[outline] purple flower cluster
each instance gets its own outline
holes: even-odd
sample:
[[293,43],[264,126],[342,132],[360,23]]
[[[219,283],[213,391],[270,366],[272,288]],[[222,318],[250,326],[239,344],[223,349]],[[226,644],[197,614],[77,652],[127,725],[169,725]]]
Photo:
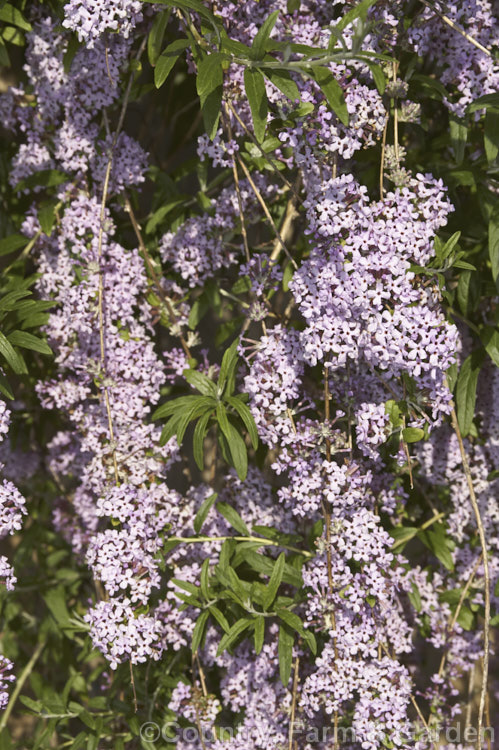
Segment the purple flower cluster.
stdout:
[[[197,656],[207,668],[217,668],[218,684],[210,693],[195,675],[174,685],[168,708],[187,721],[211,730],[222,710],[241,716],[233,739],[213,739],[216,750],[277,749],[288,745],[290,715],[312,727],[332,727],[339,717],[353,728],[362,748],[407,747],[417,627],[424,631],[426,644],[446,649],[447,663],[424,694],[436,714],[454,698],[450,681],[469,669],[482,652],[478,636],[449,621],[452,609],[440,596],[459,580],[484,576],[477,549],[470,549],[473,521],[455,438],[443,421],[452,409],[446,374],[460,345],[457,328],[444,317],[438,292],[416,272],[434,256],[434,241],[452,209],[441,180],[404,169],[404,149],[387,149],[387,170],[395,188],[376,201],[353,172],[352,157],[380,140],[389,116],[367,65],[351,60],[327,64],[344,95],[350,119],[346,125],[331,110],[319,85],[310,77],[294,75],[304,109],[293,121],[294,105],[275,87],[267,86],[273,116],[285,120],[274,155],[300,178],[303,258],[288,283],[293,301],[272,328],[264,322],[284,276],[278,261],[263,251],[245,258],[241,219],[256,232],[264,220],[256,190],[246,178],[221,190],[212,206],[163,234],[157,247],[164,269],[160,293],[169,299],[170,334],[176,336],[189,320],[190,305],[208,280],[229,275],[237,262],[239,276],[249,279],[250,319],[263,324],[258,339],[240,338],[239,352],[246,366],[242,381],[262,444],[270,450],[263,472],[250,465],[245,481],[232,472],[220,478],[219,499],[237,510],[250,531],[263,525],[304,540],[313,526],[317,538],[302,571],[304,588],[293,609],[321,644],[315,662],[298,640],[292,656],[301,664],[298,697],[279,679],[278,623],[272,612],[259,655],[247,639],[218,655],[219,634],[211,622]],[[181,492],[168,487],[168,473],[181,456],[174,439],[161,446],[160,430],[150,417],[164,387],[175,383],[189,365],[187,346],[158,353],[155,313],[148,300],[152,285],[141,248],[128,248],[119,235],[118,210],[127,190],[144,182],[148,154],[124,131],[115,141],[105,110],[120,99],[120,78],[130,59],[133,30],[144,20],[141,1],[72,0],[65,5],[63,27],[75,31],[83,43],[68,70],[64,63],[69,35],[48,17],[37,22],[27,39],[27,89],[13,87],[0,100],[0,110],[8,127],[20,130],[25,140],[13,161],[12,185],[42,170],[57,169],[67,177],[57,193],[62,207],[50,237],[42,232],[35,242],[39,294],[57,303],[45,330],[55,356],[53,375],[36,386],[42,408],[58,413],[60,425],[48,444],[47,466],[62,493],[53,515],[54,526],[91,570],[99,596],[84,616],[93,643],[116,669],[121,662],[144,663],[190,646],[199,610],[184,601],[182,584],[197,585],[204,565],[212,572],[220,559],[223,538],[234,532],[213,506],[203,521],[203,540],[169,549],[166,569],[163,551],[168,537],[196,537],[194,518],[214,490],[204,483]],[[451,567],[413,568],[393,548],[393,538],[385,528],[402,520],[407,497],[395,465],[412,474],[408,447],[390,458],[387,440],[404,432],[392,418],[386,402],[405,401],[408,383],[412,402],[402,427],[425,428],[431,439],[415,450],[423,485],[452,487],[447,531],[454,541]],[[250,0],[244,3],[225,2],[217,11],[230,37],[249,45],[270,11],[281,11],[271,36],[275,41],[327,46],[341,3],[305,0],[291,13],[285,0]],[[492,90],[496,65],[446,27],[433,51],[443,65],[443,81],[457,88],[458,98],[448,105],[459,115],[472,97]],[[198,156],[231,173],[249,117],[241,66],[230,64],[223,95],[238,107],[240,120],[227,113],[231,127],[198,141]],[[482,413],[488,445],[468,444],[487,536],[498,540],[499,515],[488,473],[499,457],[498,413]],[[402,16],[399,5],[380,3],[369,15],[369,33],[362,43],[368,52],[393,47]],[[453,3],[445,12],[487,45],[498,36],[488,0],[475,0],[470,16],[464,14],[466,3]],[[0,537],[20,530],[25,501],[12,483],[6,479],[0,487]],[[435,27],[430,23],[412,28],[408,35],[417,52],[426,53],[434,43]],[[282,194],[264,171],[253,179],[264,200],[282,205]],[[34,202],[22,228],[32,238],[40,228]],[[0,573],[10,590],[15,580],[6,558],[0,557]],[[357,44],[356,25],[345,30],[343,40],[347,52]],[[212,379],[217,370],[203,349],[201,371]],[[0,438],[8,432],[9,412],[0,401]],[[408,603],[416,588],[420,602],[416,612],[408,616]],[[484,597],[473,590],[471,604],[480,606]],[[407,102],[407,120],[418,115]],[[491,572],[499,574],[499,555]]]

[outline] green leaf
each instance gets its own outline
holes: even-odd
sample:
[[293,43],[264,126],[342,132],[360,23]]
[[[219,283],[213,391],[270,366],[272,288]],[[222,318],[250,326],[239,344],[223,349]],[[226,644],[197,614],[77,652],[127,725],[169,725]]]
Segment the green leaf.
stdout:
[[196,394],[183,397],[173,399],[158,407],[152,414],[152,419],[154,420],[174,414],[178,415],[178,414],[189,407],[200,398]]
[[193,11],[197,13],[206,20],[210,22],[214,26],[222,26],[221,22],[206,6],[201,0],[142,0],[142,2],[165,5],[175,9],[179,8],[186,11]]
[[386,78],[385,74],[380,66],[375,63],[367,62],[367,64],[371,72],[373,80],[380,95],[384,94],[386,87]]
[[258,431],[253,417],[249,409],[239,398],[231,396],[227,396],[225,400],[237,413],[243,422],[247,430],[251,440],[253,448],[256,450],[258,446]]
[[165,426],[163,427],[158,445],[162,446],[166,444],[177,432],[178,427],[182,419],[182,414],[177,414],[179,415],[172,416]]
[[26,365],[22,357],[15,350],[11,344],[2,332],[0,332],[0,353],[10,366],[14,373],[19,374],[27,374],[27,370]]
[[13,345],[29,349],[44,354],[52,355],[53,352],[45,341],[27,332],[18,330],[8,334],[8,339],[12,345]]
[[301,620],[297,615],[285,609],[281,609],[276,612],[279,618],[285,622],[288,627],[294,629],[302,636],[313,653],[316,654],[317,650],[315,637],[312,632],[304,628]]
[[420,593],[418,587],[413,583],[411,587],[411,591],[408,592],[408,596],[416,611],[420,612],[422,608],[422,603]]
[[262,649],[264,641],[265,629],[265,618],[262,616],[258,616],[255,621],[254,639],[255,649],[256,654],[260,653]]
[[491,214],[488,227],[488,245],[489,253],[492,269],[492,275],[495,283],[498,285],[499,271],[499,206],[496,206]]
[[14,399],[14,395],[9,383],[6,377],[0,371],[0,391],[5,397],[10,399]]
[[457,244],[459,240],[461,235],[461,231],[457,231],[450,237],[442,248],[438,257],[444,260],[451,254]]
[[487,327],[481,331],[481,339],[487,352],[491,358],[495,365],[499,367],[499,333],[495,328]]
[[198,535],[201,530],[203,524],[209,512],[215,501],[218,496],[218,493],[213,493],[205,498],[198,511],[195,517],[193,525],[194,530]]
[[340,33],[355,20],[360,17],[366,18],[368,9],[378,0],[362,0],[360,3],[343,15],[340,21],[335,25],[334,30]]
[[200,417],[196,424],[193,435],[193,456],[197,466],[202,471],[204,467],[204,439],[208,429],[208,423],[212,415],[212,411],[208,411]]
[[47,169],[38,171],[19,181],[14,188],[15,192],[27,189],[31,189],[37,187],[44,187],[46,188],[55,187],[69,181],[68,175],[57,170],[51,170]]
[[172,578],[170,582],[174,584],[178,587],[188,592],[197,598],[199,594],[199,588],[194,584],[188,581],[182,580],[183,579]]
[[207,414],[210,415],[213,408],[213,400],[211,397],[199,396],[189,409],[184,410],[177,428],[177,442],[180,447],[187,428],[190,422],[203,414]]
[[423,430],[419,428],[410,427],[402,429],[402,434],[403,440],[407,443],[412,443],[420,441],[423,439],[425,434]]
[[[0,66],[6,67],[10,67],[11,62],[8,53],[5,43],[0,36]],[[8,730],[3,730],[6,731]]]
[[342,123],[347,126],[349,122],[349,116],[344,96],[343,90],[330,71],[326,68],[320,67],[316,67],[309,73],[319,85],[327,100],[330,106]]
[[200,98],[202,112],[206,131],[212,141],[216,133],[220,116],[223,91],[223,69],[222,65],[227,56],[222,53],[212,53],[202,58],[198,63],[198,72],[196,82],[197,91]]
[[454,570],[454,565],[448,544],[448,539],[445,528],[442,524],[435,524],[431,529],[419,530],[417,536],[435,555],[440,560],[447,570],[451,571]]
[[157,58],[154,73],[154,79],[155,85],[158,89],[164,84],[173,68],[183,51],[189,46],[189,42],[184,39],[179,39],[168,45],[161,55]]
[[230,429],[230,424],[228,420],[226,409],[223,405],[219,403],[216,407],[216,418],[217,422],[223,433],[226,439],[229,441],[231,436]]
[[292,665],[293,653],[294,635],[292,630],[284,624],[281,624],[279,628],[278,649],[279,664],[280,678],[282,683],[285,687],[288,685],[291,673]]
[[250,50],[250,58],[253,60],[263,60],[266,48],[266,44],[275,25],[280,11],[276,10],[267,17],[254,37]]
[[24,46],[25,42],[25,37],[22,31],[15,27],[11,26],[5,26],[2,31],[2,37],[4,41],[8,42],[17,46]]
[[282,581],[284,571],[285,559],[285,553],[281,552],[274,566],[271,577],[267,586],[266,589],[263,602],[263,608],[267,611],[272,604],[277,594],[278,589]]
[[72,64],[76,54],[82,46],[79,41],[76,35],[74,35],[69,38],[67,45],[66,50],[63,57],[63,68],[66,75],[71,69]]
[[246,619],[241,619],[232,626],[227,634],[222,637],[217,652],[217,656],[218,656],[233,645],[244,631],[252,624],[250,620]]
[[227,439],[233,466],[236,470],[238,477],[242,480],[246,479],[248,464],[248,459],[246,446],[243,439],[239,434],[236,428],[229,422],[229,436]]
[[395,541],[392,547],[396,547],[402,550],[404,545],[413,538],[417,535],[418,529],[417,527],[396,527],[389,530],[390,535],[394,538]]
[[268,111],[268,104],[264,77],[260,70],[249,68],[244,69],[244,80],[245,88],[252,116],[254,133],[256,139],[259,143],[263,142],[265,135]]
[[239,343],[239,339],[236,339],[224,353],[222,360],[218,381],[218,387],[221,392],[225,391],[228,394],[232,393],[234,385],[235,375],[238,359],[238,355],[237,348]]
[[[246,549],[244,558],[246,563],[256,571],[271,576],[275,562],[269,558],[250,549]],[[283,581],[298,588],[299,588],[304,584],[300,572],[287,563],[284,565]]]
[[485,118],[484,131],[484,144],[486,156],[489,163],[490,164],[496,161],[499,150],[499,112],[492,111],[488,111]]
[[9,3],[2,3],[0,6],[0,20],[7,23],[12,24],[26,31],[31,31],[32,29],[31,24],[27,22],[19,10]]
[[51,203],[46,203],[41,206],[38,211],[38,219],[40,223],[41,228],[45,235],[50,236],[52,232],[53,227],[55,220],[55,210],[57,203],[55,202],[49,202]]
[[243,536],[250,536],[250,531],[241,517],[235,508],[225,502],[219,502],[216,507],[221,514],[238,533]]
[[205,558],[202,565],[201,569],[200,580],[200,586],[202,594],[206,600],[210,600],[209,587],[209,568],[210,562],[209,558]]
[[474,627],[475,623],[475,617],[473,613],[466,605],[462,605],[457,618],[457,621],[462,628],[467,631],[471,631]]
[[498,92],[493,94],[488,94],[480,97],[473,102],[468,106],[466,111],[469,114],[479,110],[484,109],[491,108],[499,110],[499,96]]
[[300,99],[300,95],[298,87],[287,70],[271,69],[263,69],[264,76],[274,85],[289,99],[294,102]]
[[[217,385],[204,374],[196,370],[188,369],[190,370],[184,370],[183,375],[187,382],[194,387],[201,393],[207,396],[212,396],[216,398],[217,394]],[[215,400],[213,404],[214,409],[216,405],[216,401]]]
[[474,416],[477,384],[480,368],[483,360],[483,356],[481,352],[475,351],[465,359],[460,369],[456,385],[456,402],[458,421],[463,438],[469,434]]
[[451,144],[455,159],[458,165],[462,163],[464,155],[468,134],[468,128],[464,121],[458,118],[452,112],[449,116],[449,125]]
[[201,645],[202,641],[204,635],[206,622],[209,616],[209,610],[204,610],[197,619],[194,628],[192,636],[192,641],[191,648],[194,655]]
[[62,629],[71,627],[70,616],[66,603],[66,592],[63,586],[58,586],[51,589],[42,595],[45,602],[52,615],[60,628]]
[[24,236],[20,234],[14,234],[0,240],[0,257],[11,253],[20,248],[25,246],[28,242],[28,239]]
[[227,620],[221,611],[215,606],[211,605],[208,610],[213,617],[221,626],[225,633],[230,633],[230,627]]
[[148,52],[148,58],[151,65],[155,65],[160,54],[166,28],[171,14],[170,8],[168,11],[162,11],[155,16],[151,29],[148,36],[147,48]]

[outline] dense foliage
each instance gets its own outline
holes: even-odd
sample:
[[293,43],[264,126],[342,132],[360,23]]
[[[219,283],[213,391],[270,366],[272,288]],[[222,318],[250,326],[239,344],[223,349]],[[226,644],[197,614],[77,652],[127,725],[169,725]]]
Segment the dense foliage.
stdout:
[[494,0],[244,0],[41,0],[0,1],[1,128],[0,281],[0,498],[1,574],[0,748],[285,750],[359,750],[493,747],[498,685],[493,681],[493,627],[499,623],[499,328],[499,10]]

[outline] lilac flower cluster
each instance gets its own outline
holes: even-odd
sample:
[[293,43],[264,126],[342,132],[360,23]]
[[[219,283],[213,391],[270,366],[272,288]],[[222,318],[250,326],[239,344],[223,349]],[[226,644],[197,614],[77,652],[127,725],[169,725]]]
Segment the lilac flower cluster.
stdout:
[[9,696],[8,689],[11,683],[15,681],[15,676],[9,673],[13,668],[13,663],[8,659],[2,655],[0,655],[0,710],[5,708],[8,704]]
[[[266,613],[265,639],[258,655],[248,639],[218,655],[219,632],[210,624],[196,658],[218,675],[209,690],[193,669],[171,688],[169,711],[212,732],[216,750],[276,750],[288,745],[291,717],[312,727],[333,727],[339,718],[353,728],[362,748],[406,747],[414,688],[415,630],[426,628],[425,643],[446,650],[446,662],[423,695],[443,721],[455,713],[453,680],[471,668],[482,652],[478,635],[450,622],[452,612],[441,596],[459,580],[483,579],[478,551],[469,546],[473,523],[456,440],[444,421],[452,406],[446,375],[459,347],[458,329],[445,318],[438,292],[414,271],[434,257],[434,240],[452,210],[442,181],[404,168],[404,149],[387,149],[387,169],[395,187],[376,201],[359,179],[350,159],[382,138],[388,114],[369,67],[356,60],[327,63],[343,92],[350,119],[346,125],[331,110],[320,87],[311,77],[294,75],[306,113],[292,119],[295,105],[269,84],[272,117],[286,119],[274,156],[300,177],[303,258],[288,284],[293,301],[272,328],[265,323],[273,295],[280,296],[283,273],[274,252],[246,255],[241,230],[264,223],[259,198],[282,205],[282,193],[265,173],[222,189],[211,207],[163,234],[157,248],[165,276],[153,291],[141,248],[128,248],[119,236],[118,205],[127,190],[144,182],[148,156],[139,144],[123,131],[115,140],[105,110],[119,101],[119,83],[130,58],[134,30],[143,20],[143,4],[134,0],[69,0],[62,27],[76,32],[83,43],[69,68],[64,65],[69,35],[48,17],[38,21],[28,36],[26,71],[29,87],[13,87],[0,100],[0,110],[8,127],[20,130],[25,139],[14,160],[11,185],[28,192],[24,178],[52,168],[66,175],[57,194],[62,207],[51,235],[41,232],[34,202],[22,230],[35,240],[39,295],[57,303],[45,330],[55,355],[53,375],[36,386],[42,408],[59,414],[60,425],[49,443],[46,465],[61,491],[53,516],[54,525],[95,578],[97,599],[84,616],[92,642],[115,669],[126,660],[135,665],[183,653],[191,644],[199,609],[185,600],[185,587],[197,585],[203,569],[212,573],[220,559],[222,540],[234,531],[213,505],[203,520],[203,536],[197,542],[194,519],[214,491],[205,483],[180,491],[170,488],[168,472],[181,458],[174,438],[163,445],[150,415],[163,387],[176,383],[190,363],[187,350],[174,346],[160,356],[156,342],[156,317],[147,295],[156,290],[169,300],[170,335],[178,335],[189,320],[190,304],[208,280],[229,275],[234,265],[250,285],[250,319],[263,324],[259,339],[241,338],[238,350],[246,365],[242,385],[268,458],[263,471],[251,466],[244,481],[233,472],[219,478],[219,499],[237,511],[252,534],[263,525],[304,540],[313,527],[316,539],[302,570],[304,589],[292,608],[320,643],[315,661],[298,639],[292,652],[298,688],[280,683],[277,613]],[[387,528],[400,522],[408,495],[399,476],[413,472],[407,444],[390,458],[387,440],[404,429],[392,420],[386,401],[404,401],[409,382],[412,402],[402,427],[425,428],[431,439],[416,450],[421,482],[429,488],[452,487],[447,531],[454,541],[451,567],[413,568],[395,549]],[[281,11],[271,35],[275,41],[327,46],[341,2],[304,0],[289,14],[287,0],[250,0],[244,3],[225,2],[217,12],[231,38],[249,44],[271,10]],[[492,90],[496,66],[446,28],[437,50],[444,82],[457,86],[458,98],[448,104],[459,115],[472,97]],[[238,108],[239,119],[228,113],[213,141],[200,137],[197,156],[231,172],[250,118],[241,67],[232,63],[224,82],[224,97]],[[499,451],[498,414],[482,414],[488,445],[468,444],[487,535],[498,540],[499,515],[488,475]],[[400,5],[379,4],[370,14],[370,34],[362,41],[368,52],[393,47],[401,18]],[[487,44],[498,37],[488,0],[475,0],[472,16],[464,16],[464,3],[455,3],[445,12]],[[0,489],[0,536],[20,530],[25,502],[13,484],[5,479]],[[434,42],[434,28],[429,24],[413,27],[408,35],[417,52],[426,53]],[[234,738],[216,737],[215,726],[221,710],[240,716]],[[0,557],[0,573],[10,590],[15,579],[5,557]],[[217,371],[204,349],[200,371],[212,379]],[[342,34],[346,51],[358,43],[355,26]],[[0,402],[0,438],[8,431],[9,411]],[[192,540],[163,552],[168,536]],[[408,603],[416,588],[420,602],[416,612],[408,616]],[[481,606],[480,585],[470,595],[470,604]],[[499,574],[499,554],[491,572]]]
[[[20,531],[22,527],[23,515],[27,515],[26,501],[17,488],[12,482],[4,478],[0,486],[0,539]],[[8,591],[14,590],[17,580],[14,571],[6,556],[2,555],[0,559],[0,581]],[[0,442],[4,441],[9,429],[11,418],[11,413],[3,399],[0,403]],[[0,472],[5,469],[4,464],[0,462]]]
[[[496,92],[499,81],[499,66],[493,52],[497,52],[499,33],[497,10],[489,0],[458,0],[457,2],[435,3],[435,9],[426,7],[420,15],[417,24],[413,25],[409,32],[410,40],[418,54],[433,58],[440,68],[440,81],[450,88],[450,94],[446,99],[446,103],[450,110],[460,118],[464,115],[467,105],[480,96]],[[441,19],[443,14],[462,31],[474,40],[476,44],[464,41],[463,34]]]

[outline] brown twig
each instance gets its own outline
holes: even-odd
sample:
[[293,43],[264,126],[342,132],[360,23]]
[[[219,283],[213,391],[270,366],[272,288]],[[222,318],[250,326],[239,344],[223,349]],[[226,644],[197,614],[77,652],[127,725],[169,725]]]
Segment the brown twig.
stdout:
[[134,712],[137,713],[138,709],[138,707],[136,691],[135,683],[133,671],[132,661],[130,659],[129,663],[130,673],[130,677],[133,695],[134,707]]
[[[102,388],[107,416],[110,441],[112,452],[115,482],[119,486],[119,477],[112,417],[108,386],[106,382],[106,351],[104,330],[105,326],[104,315],[104,280],[101,265],[103,249],[104,226],[109,185],[114,153],[123,124],[134,78],[132,70],[124,95],[121,110],[110,149],[103,186],[100,214],[97,255],[99,267],[98,302],[99,337],[100,355],[100,366],[102,381]],[[130,660],[130,671],[134,700],[134,708],[137,713],[137,702],[133,672],[133,667]],[[147,36],[145,36],[135,56],[135,60],[140,60],[147,43]]]
[[[249,264],[250,258],[250,254],[243,208],[241,193],[240,188],[239,177],[236,160],[233,157],[232,162],[232,167],[238,205],[241,227],[241,233],[243,238],[243,242],[246,260]],[[232,140],[232,130],[229,117],[227,117],[226,123],[229,140]]]
[[[483,557],[482,554],[477,560],[461,593],[456,610],[447,627],[448,634],[451,635],[457,621],[465,599]],[[445,651],[442,656],[437,676],[442,677],[447,656]]]
[[[293,189],[293,194],[290,198],[287,203],[283,221],[280,230],[280,235],[286,244],[292,237],[293,223],[298,214],[296,207],[296,196],[300,185],[301,179],[299,175]],[[281,243],[279,239],[275,240],[273,249],[270,256],[270,260],[273,262],[277,261],[281,250]]]
[[442,13],[429,2],[426,0],[421,0],[422,4],[431,10],[443,20],[447,25],[460,34],[468,41],[490,57],[492,57],[492,53],[478,41],[447,16]]
[[381,148],[380,169],[379,181],[380,195],[382,201],[384,197],[384,167],[385,159],[386,143],[388,126],[389,120],[388,114],[385,119],[385,123],[383,131]]
[[452,406],[451,421],[458,440],[462,463],[468,486],[470,498],[476,521],[482,552],[482,557],[484,572],[484,648],[482,682],[478,718],[478,729],[477,748],[480,750],[483,721],[488,683],[489,654],[490,648],[489,636],[490,626],[490,578],[488,562],[487,546],[483,524],[474,488],[470,469],[454,405]]
[[274,232],[283,250],[295,269],[299,268],[290,254],[279,231],[258,188],[254,182],[249,171],[241,158],[236,154],[237,161],[241,167],[253,191],[264,211],[266,217],[271,225]]
[[[394,147],[395,157],[397,164],[397,168],[399,165],[399,148],[398,125],[398,116],[397,101],[395,98],[392,100],[393,106],[394,132]],[[399,62],[394,60],[392,64],[392,80],[394,84],[396,83],[399,64]]]
[[288,746],[288,750],[293,750],[293,735],[294,731],[295,717],[297,698],[298,685],[299,673],[299,659],[298,655],[295,659],[294,677],[293,681],[292,698],[289,731]]
[[265,152],[251,131],[240,117],[236,110],[229,100],[226,105],[234,116],[247,135],[258,149],[262,155],[268,162],[271,167],[288,188],[294,192],[296,200],[301,203],[302,201],[299,195],[293,186],[285,176],[278,170],[273,162]]
[[[324,517],[326,538],[326,552],[328,587],[329,593],[332,597],[333,591],[332,560],[331,551],[331,516],[327,505],[327,501],[321,500],[321,504]],[[324,368],[324,403],[325,425],[327,430],[330,415],[330,399],[328,373],[328,368]],[[336,633],[336,619],[334,609],[331,607],[331,625],[335,634],[333,637],[333,646],[335,662],[337,662],[339,657]],[[334,731],[333,746],[334,750],[338,747],[338,711],[335,710],[333,719],[334,725]],[[329,463],[331,459],[331,447],[329,438],[326,436],[326,459]]]

